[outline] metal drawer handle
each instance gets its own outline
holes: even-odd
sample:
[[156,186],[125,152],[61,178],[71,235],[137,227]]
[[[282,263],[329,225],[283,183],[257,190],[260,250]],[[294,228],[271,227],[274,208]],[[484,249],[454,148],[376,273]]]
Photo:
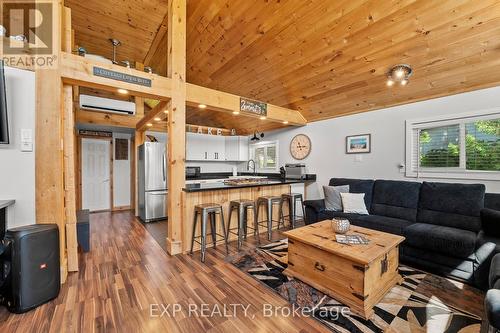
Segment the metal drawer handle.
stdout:
[[320,271],[325,271],[325,266],[321,264],[318,262],[316,262],[315,265],[315,269],[319,270]]

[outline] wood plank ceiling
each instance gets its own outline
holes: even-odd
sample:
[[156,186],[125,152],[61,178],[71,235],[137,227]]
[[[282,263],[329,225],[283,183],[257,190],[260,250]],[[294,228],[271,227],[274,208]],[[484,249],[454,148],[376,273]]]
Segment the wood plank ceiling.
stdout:
[[[300,110],[309,122],[318,120],[498,85],[500,81],[500,1],[496,0],[391,0],[293,0],[190,0],[188,4],[188,69],[187,78],[189,82]],[[106,55],[111,53],[107,39],[111,36],[121,39],[124,45],[118,50],[121,58],[144,62],[161,74],[166,72],[166,48],[164,18],[167,0],[84,1],[67,0],[66,4],[72,8],[77,44],[87,47],[90,52]],[[229,127],[262,126],[254,119],[242,122],[238,117],[224,114],[206,117],[198,110],[191,109],[189,122],[204,121],[204,125]],[[414,74],[406,87],[385,87],[387,69],[397,63],[409,63],[414,69]]]

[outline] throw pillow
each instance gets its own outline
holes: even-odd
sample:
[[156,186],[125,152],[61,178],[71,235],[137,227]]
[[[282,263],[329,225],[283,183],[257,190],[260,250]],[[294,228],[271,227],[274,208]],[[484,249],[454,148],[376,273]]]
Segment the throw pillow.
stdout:
[[365,193],[341,193],[342,203],[345,213],[353,213],[357,214],[368,215],[368,213],[364,199]]
[[342,211],[342,200],[340,194],[349,192],[349,184],[344,186],[323,186],[324,195],[325,199],[325,209],[333,211]]

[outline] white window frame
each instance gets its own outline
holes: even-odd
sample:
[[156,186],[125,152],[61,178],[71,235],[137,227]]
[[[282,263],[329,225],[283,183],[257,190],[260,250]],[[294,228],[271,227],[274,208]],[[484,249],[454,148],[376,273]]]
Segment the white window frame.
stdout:
[[[406,122],[406,144],[405,159],[406,167],[405,176],[413,178],[437,178],[460,179],[483,180],[500,180],[500,172],[496,171],[474,170],[466,170],[465,137],[465,124],[476,121],[496,119],[500,118],[500,108],[488,109],[446,116],[442,116],[429,118],[408,120]],[[449,168],[422,168],[418,166],[415,169],[413,157],[415,149],[418,149],[418,142],[415,143],[414,130],[426,128],[447,126],[459,124],[460,128],[460,166]],[[419,152],[415,155],[419,158]]]
[[[250,157],[255,163],[256,172],[257,171],[275,171],[279,170],[279,141],[275,140],[277,141],[264,141],[256,143],[251,144],[249,145],[250,151]],[[258,148],[267,147],[271,147],[269,146],[274,146],[276,150],[276,163],[275,167],[271,167],[259,168],[256,160],[255,159],[255,150]]]

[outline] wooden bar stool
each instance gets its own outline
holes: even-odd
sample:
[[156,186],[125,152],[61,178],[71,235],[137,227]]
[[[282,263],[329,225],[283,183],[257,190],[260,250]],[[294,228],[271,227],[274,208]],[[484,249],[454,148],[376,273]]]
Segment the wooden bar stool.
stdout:
[[[260,244],[259,232],[258,231],[257,213],[255,203],[253,200],[240,199],[242,200],[238,200],[230,201],[227,236],[231,233],[238,236],[237,250],[239,251],[242,244],[243,237],[245,240],[247,236],[247,230],[248,210],[251,209],[253,210],[254,218],[254,227],[249,228],[254,230],[254,235],[256,235],[258,239],[258,243]],[[238,224],[237,228],[231,229],[231,220],[232,214],[235,209],[238,213]]]
[[[305,211],[304,207],[302,194],[298,193],[287,193],[281,195],[280,211],[280,222],[282,221],[284,226],[285,222],[285,216],[289,219],[292,230],[295,228],[295,223],[297,218],[296,213],[296,208],[297,202],[299,200],[303,215],[301,219],[305,219]],[[284,216],[283,209],[283,204],[287,201],[289,208],[289,214]],[[278,226],[279,228],[279,223]]]
[[[206,204],[195,205],[195,209],[193,227],[192,239],[191,244],[191,249],[190,253],[193,254],[194,241],[201,245],[201,261],[204,262],[205,260],[206,244],[207,222],[208,218],[210,218],[210,224],[212,240],[214,249],[216,246],[216,237],[219,236],[224,239],[227,253],[229,253],[228,244],[228,239],[225,226],[223,210],[221,205],[208,203]],[[216,215],[220,213],[220,217],[223,233],[223,235],[218,234],[216,230]],[[198,218],[199,214],[201,218],[201,235],[195,236]],[[201,242],[196,239],[201,237]]]
[[[273,205],[277,204],[281,208],[281,197],[277,196],[265,196],[257,198],[257,217],[258,223],[261,227],[263,225],[267,227],[268,236],[268,240],[271,240],[272,236],[272,230],[273,222],[277,222],[280,223],[280,218],[277,220],[273,220]],[[259,216],[258,216],[260,208],[263,204],[266,209],[267,215],[267,220],[259,220]]]

